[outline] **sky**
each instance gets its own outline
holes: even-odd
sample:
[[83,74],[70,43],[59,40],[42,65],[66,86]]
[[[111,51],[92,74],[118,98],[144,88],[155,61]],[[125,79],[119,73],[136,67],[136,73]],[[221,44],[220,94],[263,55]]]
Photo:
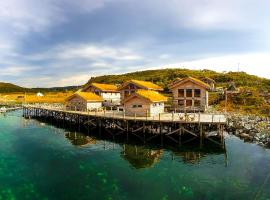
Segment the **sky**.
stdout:
[[1,0],[0,5],[0,81],[13,83],[28,87],[47,87],[77,85],[84,84],[90,77],[107,74],[116,74],[149,69],[172,68],[207,69],[219,71],[243,71],[263,77],[270,78],[270,0],[146,0],[142,1],[134,0],[31,0]]

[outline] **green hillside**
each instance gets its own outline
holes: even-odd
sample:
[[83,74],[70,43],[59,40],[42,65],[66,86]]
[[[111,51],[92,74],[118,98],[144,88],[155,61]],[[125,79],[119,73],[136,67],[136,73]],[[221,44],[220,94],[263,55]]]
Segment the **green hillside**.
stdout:
[[235,83],[236,87],[240,88],[240,93],[229,98],[225,107],[225,95],[221,92],[209,92],[209,102],[212,106],[218,110],[223,111],[225,110],[235,112],[241,112],[247,114],[252,114],[265,115],[270,116],[270,80],[256,76],[248,74],[244,72],[233,72],[219,73],[214,71],[208,70],[200,70],[178,69],[161,69],[159,70],[153,70],[141,71],[119,75],[109,75],[93,77],[87,82],[92,82],[109,83],[120,84],[128,80],[133,79],[143,80],[147,81],[151,81],[163,87],[165,92],[168,92],[168,84],[178,78],[182,78],[190,76],[200,79],[206,77],[213,79],[216,83],[216,87],[228,87],[231,82]]
[[18,86],[14,84],[8,83],[0,82],[0,93],[13,93],[30,92],[35,92],[33,93],[40,92],[59,92],[70,91],[74,91],[78,89],[80,87],[78,86],[71,86],[61,87],[43,88],[26,88]]
[[27,92],[31,91],[31,89],[25,88],[9,83],[0,82],[0,93],[5,93],[20,92]]
[[209,77],[216,81],[217,86],[227,86],[230,82],[234,81],[237,86],[240,87],[242,86],[255,88],[261,90],[266,90],[270,89],[270,79],[261,78],[253,75],[250,75],[244,72],[235,72],[219,73],[214,71],[208,70],[200,70],[178,69],[162,69],[158,70],[154,70],[140,71],[118,75],[108,75],[93,77],[88,82],[94,82],[109,83],[120,84],[128,80],[133,79],[143,80],[147,81],[151,81],[167,89],[168,84],[173,81],[177,78],[182,78],[190,76],[197,78]]

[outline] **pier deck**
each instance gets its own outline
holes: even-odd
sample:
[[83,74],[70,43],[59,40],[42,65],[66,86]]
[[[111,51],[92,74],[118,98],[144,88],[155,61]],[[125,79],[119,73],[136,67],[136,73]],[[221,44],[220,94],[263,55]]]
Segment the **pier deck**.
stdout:
[[[73,124],[80,128],[93,129],[104,129],[107,133],[113,137],[125,134],[128,140],[129,135],[135,136],[143,141],[144,143],[153,139],[153,138],[160,137],[161,144],[163,144],[163,139],[167,138],[180,145],[199,138],[201,147],[203,144],[203,140],[207,139],[219,145],[224,146],[224,127],[227,122],[226,116],[221,114],[193,113],[186,114],[182,113],[166,113],[153,117],[144,116],[146,117],[127,116],[121,111],[114,111],[86,112],[62,110],[58,108],[44,107],[38,107],[28,106],[23,108],[23,115],[26,117],[41,119],[48,119],[52,122]],[[186,141],[182,141],[182,136],[187,135],[193,137]],[[209,134],[213,135],[213,131],[220,141],[213,140]]]

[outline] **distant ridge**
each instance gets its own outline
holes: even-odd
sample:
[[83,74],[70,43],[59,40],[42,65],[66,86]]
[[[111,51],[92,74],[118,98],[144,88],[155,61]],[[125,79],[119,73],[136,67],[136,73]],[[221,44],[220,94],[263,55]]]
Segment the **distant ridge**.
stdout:
[[31,91],[31,89],[18,86],[14,84],[2,82],[0,82],[0,93],[5,93],[20,92],[27,92]]
[[0,93],[15,93],[32,92],[60,92],[68,90],[76,90],[81,86],[71,86],[61,87],[43,88],[27,88],[23,87],[10,83],[0,82]]

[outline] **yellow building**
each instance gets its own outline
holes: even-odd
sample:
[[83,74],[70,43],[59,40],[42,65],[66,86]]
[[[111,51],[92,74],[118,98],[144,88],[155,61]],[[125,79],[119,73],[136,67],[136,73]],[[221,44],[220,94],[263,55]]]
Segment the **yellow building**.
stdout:
[[121,102],[127,97],[132,94],[136,91],[140,89],[147,90],[159,91],[163,91],[163,88],[151,82],[145,81],[135,80],[131,80],[122,84],[118,90],[120,91],[121,95]]
[[66,109],[69,110],[79,111],[96,110],[102,108],[103,97],[102,99],[102,97],[95,94],[96,93],[88,92],[82,92],[80,91],[75,93],[66,99]]
[[113,106],[120,105],[120,93],[118,90],[117,86],[112,84],[91,83],[89,83],[81,90],[84,92],[92,92],[102,97],[104,101],[103,100],[103,105],[106,106]]
[[168,98],[164,96],[156,91],[148,90],[137,90],[137,91],[130,95],[126,98],[123,101],[126,115],[134,116],[138,116],[142,117],[147,116],[155,116],[161,113],[164,113],[164,102],[166,102]]

